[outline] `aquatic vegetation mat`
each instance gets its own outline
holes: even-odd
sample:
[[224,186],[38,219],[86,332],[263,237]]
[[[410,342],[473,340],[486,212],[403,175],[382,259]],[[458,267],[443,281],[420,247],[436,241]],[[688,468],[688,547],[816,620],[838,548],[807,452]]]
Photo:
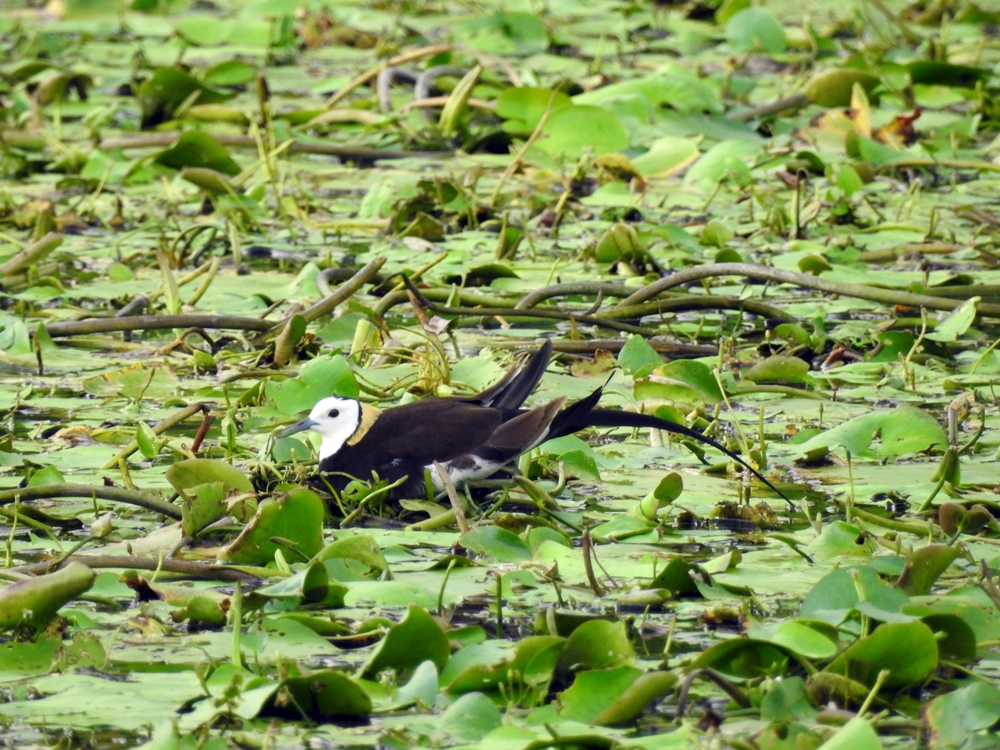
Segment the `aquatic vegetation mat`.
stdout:
[[[63,0],[47,4],[13,0],[0,16],[0,192],[0,745],[13,747],[752,748],[1000,748],[999,434],[996,428],[1000,325],[997,9],[990,3],[572,2]],[[538,349],[544,338],[555,352],[527,408],[563,398],[568,406],[603,388],[600,407],[644,413],[703,435],[753,468],[684,431],[593,426],[531,447],[497,475],[453,487],[426,474],[421,492],[370,474],[332,483],[317,475],[318,434],[279,434],[331,395],[383,410],[428,397],[475,399]]]

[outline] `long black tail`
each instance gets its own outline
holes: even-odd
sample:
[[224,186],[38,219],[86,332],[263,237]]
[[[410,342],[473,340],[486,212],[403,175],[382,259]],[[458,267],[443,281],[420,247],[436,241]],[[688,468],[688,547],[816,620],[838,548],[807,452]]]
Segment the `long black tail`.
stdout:
[[552,354],[552,342],[548,340],[521,366],[513,368],[497,383],[473,397],[464,400],[500,410],[514,410],[519,409],[543,377]]
[[567,435],[589,427],[620,427],[660,429],[690,438],[714,448],[741,465],[794,508],[794,503],[780,490],[746,461],[714,440],[688,427],[650,415],[615,410],[595,408],[602,394],[603,389],[599,388],[588,396],[572,404],[560,412],[553,421],[548,435],[550,439]]

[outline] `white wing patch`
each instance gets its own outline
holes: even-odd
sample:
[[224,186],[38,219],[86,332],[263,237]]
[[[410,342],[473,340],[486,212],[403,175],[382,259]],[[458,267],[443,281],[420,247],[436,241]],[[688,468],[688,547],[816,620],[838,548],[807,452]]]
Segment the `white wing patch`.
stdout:
[[[484,461],[479,456],[467,456],[442,464],[453,484],[457,485],[472,480],[484,478],[490,475],[500,468],[501,464]],[[425,467],[430,473],[435,490],[439,492],[445,491],[436,468],[433,464]],[[454,464],[461,462],[461,469]]]

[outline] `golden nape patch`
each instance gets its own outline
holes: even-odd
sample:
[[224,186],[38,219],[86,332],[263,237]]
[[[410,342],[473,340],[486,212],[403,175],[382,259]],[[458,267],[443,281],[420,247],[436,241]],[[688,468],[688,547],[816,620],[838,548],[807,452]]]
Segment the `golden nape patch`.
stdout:
[[377,408],[368,404],[361,404],[361,419],[358,428],[352,436],[346,441],[348,445],[354,446],[364,437],[380,415],[381,411]]

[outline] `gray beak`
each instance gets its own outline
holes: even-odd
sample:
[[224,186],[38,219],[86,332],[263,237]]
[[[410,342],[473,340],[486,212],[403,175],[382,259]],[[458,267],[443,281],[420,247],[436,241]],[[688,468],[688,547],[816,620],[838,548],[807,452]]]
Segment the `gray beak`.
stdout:
[[304,431],[310,429],[317,424],[315,421],[308,417],[295,423],[284,429],[276,435],[276,438],[283,438],[298,432]]

